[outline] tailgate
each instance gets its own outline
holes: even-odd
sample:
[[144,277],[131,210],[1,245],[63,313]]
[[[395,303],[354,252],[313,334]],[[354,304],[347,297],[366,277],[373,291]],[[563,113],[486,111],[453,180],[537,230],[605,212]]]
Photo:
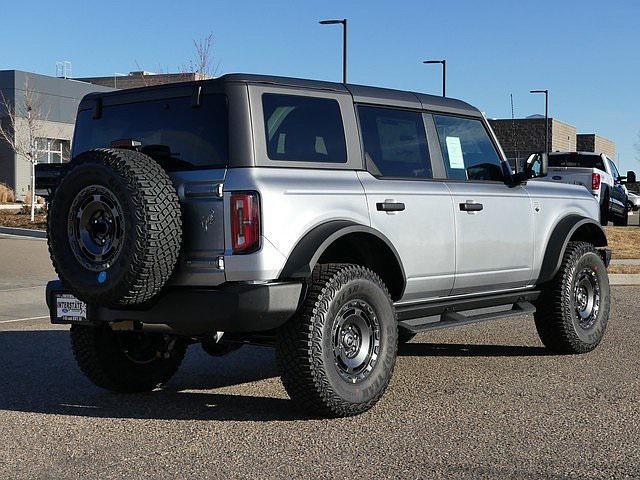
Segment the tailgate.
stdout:
[[549,167],[547,178],[552,181],[557,182],[584,186],[591,191],[593,169],[585,168]]
[[171,282],[174,285],[204,285],[213,286],[225,282],[223,259],[225,247],[224,232],[224,218],[222,189],[227,169],[206,169],[206,170],[171,172],[169,174],[177,190],[182,208],[183,247],[177,271]]

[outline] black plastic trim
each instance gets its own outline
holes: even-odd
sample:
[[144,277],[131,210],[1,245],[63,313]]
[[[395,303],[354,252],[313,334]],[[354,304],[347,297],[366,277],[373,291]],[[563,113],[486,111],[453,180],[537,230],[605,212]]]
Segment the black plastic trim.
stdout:
[[560,220],[554,229],[548,241],[540,272],[536,284],[542,284],[552,279],[559,270],[567,245],[576,231],[581,227],[585,225],[590,225],[600,233],[601,237],[593,240],[595,240],[594,245],[598,247],[602,247],[607,245],[606,235],[601,225],[593,219],[573,214],[575,215],[569,215]]
[[403,280],[402,291],[398,298],[402,297],[406,284],[406,275],[399,254],[389,239],[380,232],[372,228],[346,220],[335,220],[319,225],[306,234],[293,249],[280,275],[280,279],[299,278],[305,278],[309,277],[322,254],[335,240],[352,233],[365,233],[373,235],[384,242],[394,254],[397,263],[401,271]]
[[397,318],[399,322],[403,321],[455,312],[474,310],[505,305],[511,305],[521,302],[528,302],[535,301],[540,295],[540,290],[524,290],[515,292],[457,299],[452,299],[433,302],[426,302],[408,305],[396,305]]
[[[297,310],[302,295],[302,281],[253,284],[241,283],[231,283],[218,288],[172,288],[163,293],[154,304],[144,309],[114,309],[93,305],[87,305],[87,324],[106,322],[131,321],[155,325],[167,325],[177,334],[194,336],[209,334],[219,331],[241,333],[271,330],[284,324]],[[65,323],[56,318],[54,295],[58,293],[69,293],[58,280],[47,283],[46,296],[52,323]]]
[[513,304],[510,309],[493,312],[479,313],[472,311],[467,311],[463,314],[456,312],[446,312],[438,316],[425,318],[422,323],[413,324],[403,321],[399,322],[399,327],[413,333],[417,333],[429,330],[439,329],[467,325],[475,323],[512,317],[531,314],[535,313],[536,309],[534,305],[527,301],[521,301]]

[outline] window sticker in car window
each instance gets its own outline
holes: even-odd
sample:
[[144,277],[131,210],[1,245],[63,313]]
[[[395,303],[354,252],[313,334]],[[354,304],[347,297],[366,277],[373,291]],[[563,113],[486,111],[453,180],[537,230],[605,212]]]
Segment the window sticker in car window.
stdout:
[[450,167],[454,169],[465,169],[465,167],[461,145],[460,138],[447,136],[446,139],[446,143]]

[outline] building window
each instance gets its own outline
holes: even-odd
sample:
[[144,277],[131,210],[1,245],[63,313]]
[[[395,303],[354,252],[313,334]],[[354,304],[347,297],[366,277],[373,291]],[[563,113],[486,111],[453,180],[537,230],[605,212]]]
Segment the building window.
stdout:
[[57,139],[43,138],[39,138],[36,140],[37,152],[37,163],[57,163],[68,162],[70,159],[70,141]]

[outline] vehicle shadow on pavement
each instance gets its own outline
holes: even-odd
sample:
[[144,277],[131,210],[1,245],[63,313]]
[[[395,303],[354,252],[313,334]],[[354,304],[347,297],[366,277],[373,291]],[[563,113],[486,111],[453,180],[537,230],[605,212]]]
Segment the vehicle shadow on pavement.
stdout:
[[[247,346],[224,357],[213,358],[204,353],[197,345],[191,346],[182,367],[165,388],[146,394],[115,394],[95,387],[80,372],[71,353],[68,330],[42,330],[38,331],[0,331],[0,410],[104,418],[120,418],[182,420],[286,421],[312,418],[297,409],[288,398],[281,398],[208,391],[278,377],[273,349]],[[277,385],[277,395],[285,395],[281,387]],[[245,390],[254,390],[250,384]]]
[[468,357],[473,357],[477,356],[486,357],[546,356],[554,354],[541,346],[524,346],[502,345],[470,344],[453,344],[431,343],[408,343],[399,345],[398,354],[400,356]]

